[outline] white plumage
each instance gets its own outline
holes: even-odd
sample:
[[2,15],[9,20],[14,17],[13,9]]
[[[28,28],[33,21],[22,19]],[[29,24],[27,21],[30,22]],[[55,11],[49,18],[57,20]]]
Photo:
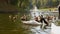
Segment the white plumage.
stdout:
[[51,34],[60,34],[60,26],[56,26],[56,25],[52,23],[51,29],[52,27],[51,32]]

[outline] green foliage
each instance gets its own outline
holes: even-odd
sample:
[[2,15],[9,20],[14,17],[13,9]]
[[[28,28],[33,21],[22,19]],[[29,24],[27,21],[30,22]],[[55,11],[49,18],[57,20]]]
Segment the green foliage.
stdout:
[[[39,8],[42,8],[47,7],[45,8],[49,7],[47,8],[52,7],[57,7],[59,4],[60,0],[37,0],[35,3],[37,4],[38,7],[39,5]],[[35,0],[33,0],[32,2],[33,4]],[[38,1],[38,3],[36,2]]]
[[27,9],[25,8],[29,7],[29,0],[20,0],[20,8]]
[[58,26],[60,26],[60,21],[56,21],[55,24]]
[[60,1],[60,0],[45,0],[47,1],[43,0],[44,1],[40,0],[10,0],[12,5],[15,5],[19,7],[17,8],[25,9],[29,9],[30,7],[30,2],[32,5],[36,5],[38,8],[47,7],[57,7]]
[[19,0],[9,0],[12,2],[9,2],[13,5],[17,5],[18,1]]
[[22,9],[25,9],[29,7],[29,0],[10,0],[11,5],[17,6]]

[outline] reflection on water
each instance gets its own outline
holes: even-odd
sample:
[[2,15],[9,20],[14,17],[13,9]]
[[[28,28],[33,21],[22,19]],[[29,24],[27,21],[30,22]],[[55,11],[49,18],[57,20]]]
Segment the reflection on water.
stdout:
[[31,34],[32,33],[29,29],[30,27],[30,25],[28,29],[27,27],[29,26],[24,25],[21,23],[19,18],[17,18],[17,19],[14,23],[14,21],[9,19],[9,15],[15,16],[14,15],[16,14],[10,14],[4,13],[6,14],[0,14],[0,34]]
[[[29,26],[27,25],[30,31],[32,31],[33,34],[50,34],[51,32],[50,33],[51,29],[47,28],[49,29],[44,29],[44,31],[41,27],[40,29],[40,26],[30,26],[32,25]],[[26,26],[26,25],[25,24],[25,26]]]
[[[47,29],[43,30],[39,27],[41,26],[36,26],[26,25],[21,23],[20,20],[17,19],[16,22],[14,22],[11,20],[10,22],[9,17],[10,14],[0,14],[0,34],[49,34],[50,33],[50,29]],[[11,15],[14,16],[14,14]]]

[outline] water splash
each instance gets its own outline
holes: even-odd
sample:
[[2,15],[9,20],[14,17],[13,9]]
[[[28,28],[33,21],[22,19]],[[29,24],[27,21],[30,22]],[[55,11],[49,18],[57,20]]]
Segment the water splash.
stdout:
[[33,8],[33,9],[30,10],[32,18],[34,18],[35,15],[36,17],[39,16],[40,12],[39,13],[40,9],[39,11],[35,5]]

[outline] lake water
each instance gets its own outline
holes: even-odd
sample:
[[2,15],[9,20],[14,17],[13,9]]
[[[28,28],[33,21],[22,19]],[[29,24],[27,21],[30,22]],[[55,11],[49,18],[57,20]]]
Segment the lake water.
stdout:
[[11,16],[17,15],[15,14],[4,13],[0,13],[0,34],[50,34],[50,30],[52,29],[47,29],[43,30],[39,27],[41,26],[36,26],[26,25],[21,23],[19,17],[16,21],[15,23],[14,21],[9,19],[9,15],[13,15]]

